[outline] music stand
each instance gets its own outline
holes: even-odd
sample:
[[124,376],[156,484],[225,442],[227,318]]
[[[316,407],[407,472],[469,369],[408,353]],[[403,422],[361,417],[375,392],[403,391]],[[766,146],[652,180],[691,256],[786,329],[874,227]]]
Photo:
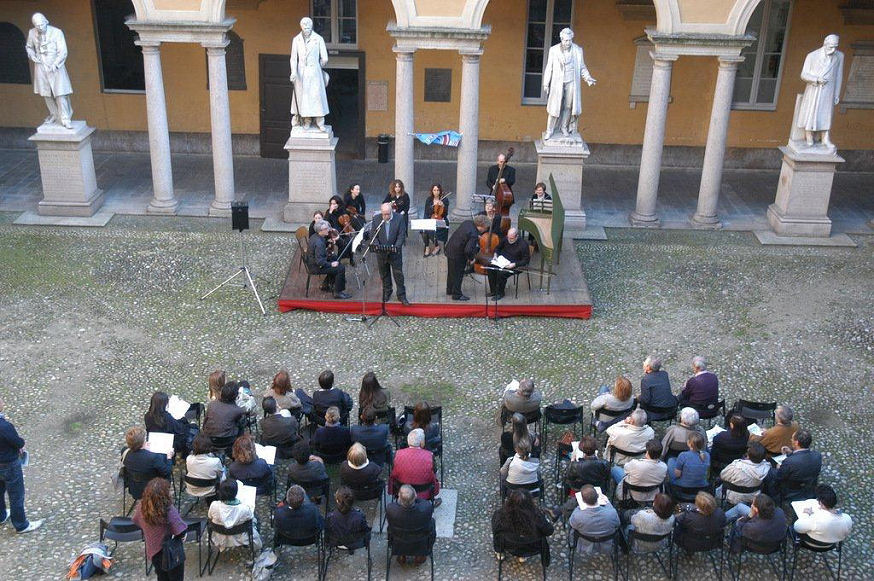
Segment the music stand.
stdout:
[[[369,238],[368,245],[362,256],[361,260],[366,261],[367,256],[372,249],[376,253],[387,253],[392,248],[373,243],[377,238],[380,231],[385,223],[385,221],[381,221],[375,232]],[[369,329],[381,318],[385,316],[393,322],[399,328],[401,327],[398,321],[386,311],[386,299],[383,291],[382,296],[380,313],[367,324]],[[366,317],[364,314],[364,298],[362,295],[362,313],[361,322],[366,322]]]

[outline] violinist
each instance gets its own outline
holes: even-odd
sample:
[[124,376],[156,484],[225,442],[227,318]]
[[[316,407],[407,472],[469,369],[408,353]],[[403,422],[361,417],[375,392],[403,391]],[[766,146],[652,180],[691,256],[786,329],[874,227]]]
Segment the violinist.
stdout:
[[325,220],[318,220],[313,227],[317,232],[309,238],[308,259],[309,264],[321,274],[326,274],[326,281],[333,281],[333,297],[339,299],[347,299],[351,296],[345,292],[346,281],[345,276],[345,267],[329,255],[328,248],[328,241],[331,230],[330,224]]
[[342,197],[335,195],[329,199],[329,206],[324,215],[324,219],[330,223],[331,227],[338,230],[342,229],[339,219],[345,212]]
[[359,183],[353,183],[348,189],[343,198],[343,202],[346,212],[353,217],[353,224],[356,230],[361,228],[366,217],[366,206],[364,197],[361,193],[361,188]]
[[313,220],[309,226],[309,231],[308,236],[311,237],[316,233],[315,229],[315,225],[320,221],[324,219],[324,214],[320,211],[316,211],[313,215]]
[[488,270],[488,275],[490,290],[489,297],[493,297],[496,301],[503,298],[507,281],[513,274],[511,271],[528,265],[530,258],[530,252],[528,244],[520,237],[517,228],[510,228],[505,239],[500,242],[495,252],[495,256],[502,256],[511,262],[504,271]]
[[337,195],[333,195],[329,201],[329,207],[324,217],[330,224],[333,229],[339,232],[341,238],[337,241],[338,253],[343,258],[347,258],[352,266],[354,266],[354,257],[351,252],[351,248],[348,250],[345,249],[351,244],[357,229],[351,224],[351,218],[347,213],[343,204],[343,199]]
[[435,232],[425,231],[421,232],[425,247],[424,252],[424,256],[437,255],[441,252],[440,242],[445,243],[448,237],[448,205],[443,192],[442,186],[438,183],[434,183],[431,187],[428,198],[426,199],[424,216],[431,219],[442,220],[446,224],[447,228],[437,228]]
[[502,217],[497,211],[495,207],[495,203],[493,199],[486,199],[485,204],[485,209],[476,214],[487,217],[487,224],[491,224],[491,231],[501,237],[503,236],[501,225],[502,223]]
[[486,184],[490,193],[494,195],[494,188],[495,184],[498,180],[498,175],[501,174],[500,183],[504,183],[511,189],[515,182],[515,168],[507,164],[506,154],[499,154],[496,161],[496,165],[491,166],[488,171]]
[[469,262],[475,259],[479,252],[479,236],[488,231],[489,225],[486,216],[476,215],[474,219],[464,221],[449,239],[445,246],[445,253],[447,260],[447,295],[451,295],[453,300],[460,301],[466,301],[471,300],[461,292],[461,287],[465,269]]
[[410,197],[405,191],[404,183],[400,179],[395,179],[390,182],[388,193],[382,203],[390,203],[394,212],[399,215],[403,222],[405,228],[408,224],[408,216],[410,208]]

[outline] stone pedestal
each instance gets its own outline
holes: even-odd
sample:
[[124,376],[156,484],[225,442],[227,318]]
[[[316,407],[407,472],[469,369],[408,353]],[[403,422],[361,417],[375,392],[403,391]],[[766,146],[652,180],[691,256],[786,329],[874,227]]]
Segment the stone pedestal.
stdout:
[[104,200],[104,192],[97,187],[91,144],[91,136],[96,129],[87,126],[86,121],[72,121],[72,130],[58,125],[44,124],[37,128],[37,132],[28,139],[37,145],[43,193],[43,198],[38,205],[38,214],[54,216],[92,216],[101,207]]
[[328,204],[330,197],[337,194],[335,152],[338,141],[334,136],[330,126],[326,126],[327,132],[322,132],[312,128],[308,130],[299,126],[293,128],[285,147],[288,152],[289,162],[289,198],[283,212],[283,221],[296,224],[308,224],[312,219],[312,214],[317,210],[324,211]]
[[781,236],[829,237],[831,232],[831,221],[827,215],[833,179],[837,164],[843,163],[844,159],[824,147],[810,149],[799,151],[791,145],[778,148],[783,154],[782,167],[775,202],[768,207],[767,216],[772,229]]
[[536,181],[548,183],[550,174],[552,174],[565,210],[565,231],[580,231],[586,229],[586,215],[582,206],[582,176],[584,160],[590,156],[590,150],[579,134],[577,133],[567,137],[554,136],[550,139],[542,139],[535,142],[538,159],[537,176]]

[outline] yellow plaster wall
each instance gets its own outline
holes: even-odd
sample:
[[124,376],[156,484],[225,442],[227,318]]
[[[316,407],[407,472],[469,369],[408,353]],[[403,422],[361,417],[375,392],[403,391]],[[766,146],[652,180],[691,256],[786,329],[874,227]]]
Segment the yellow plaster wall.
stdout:
[[736,4],[735,0],[677,0],[677,4],[682,22],[687,23],[726,23],[732,10]]
[[415,3],[416,10],[419,16],[432,17],[449,17],[456,18],[462,15],[467,0],[416,0]]

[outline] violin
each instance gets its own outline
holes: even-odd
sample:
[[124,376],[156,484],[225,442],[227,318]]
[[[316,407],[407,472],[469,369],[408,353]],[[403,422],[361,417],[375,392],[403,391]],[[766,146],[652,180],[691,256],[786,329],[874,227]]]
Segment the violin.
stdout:
[[337,229],[331,228],[329,231],[326,242],[326,252],[329,256],[332,255],[337,255],[337,243],[339,239],[340,234]]
[[437,220],[441,220],[445,218],[446,206],[441,199],[434,201],[431,218]]
[[340,232],[342,234],[350,234],[355,233],[355,229],[352,224],[352,216],[349,214],[345,214],[338,217],[338,222],[342,229]]

